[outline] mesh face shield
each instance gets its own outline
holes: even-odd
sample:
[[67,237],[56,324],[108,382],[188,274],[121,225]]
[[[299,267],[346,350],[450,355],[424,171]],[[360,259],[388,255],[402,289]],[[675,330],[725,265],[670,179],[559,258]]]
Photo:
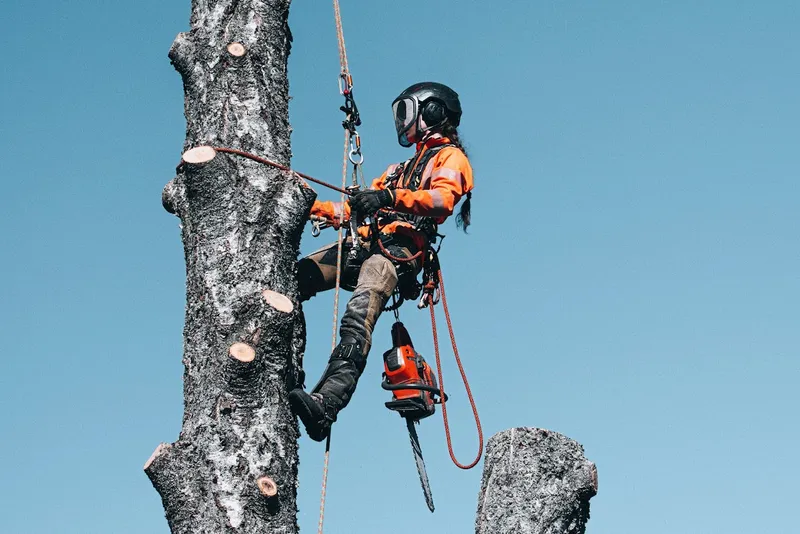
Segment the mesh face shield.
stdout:
[[404,147],[409,147],[414,144],[409,140],[407,136],[409,130],[417,121],[419,110],[418,100],[412,96],[398,98],[392,105],[395,125],[398,137],[398,142]]

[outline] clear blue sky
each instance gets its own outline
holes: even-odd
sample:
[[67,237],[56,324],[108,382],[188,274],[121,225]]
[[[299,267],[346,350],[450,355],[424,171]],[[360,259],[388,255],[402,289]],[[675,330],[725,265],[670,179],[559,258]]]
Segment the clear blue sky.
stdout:
[[[795,1],[525,1],[375,2],[343,0],[348,49],[364,119],[363,132],[369,176],[408,156],[393,137],[389,102],[408,84],[425,78],[447,82],[461,93],[465,110],[463,129],[476,170],[473,231],[466,237],[449,224],[443,260],[455,325],[488,435],[513,426],[537,426],[559,431],[581,442],[599,470],[600,493],[592,502],[591,534],[796,533],[800,330],[799,179],[800,4]],[[160,190],[173,175],[184,137],[181,81],[165,56],[176,33],[188,29],[189,0],[120,2],[32,0],[7,4],[0,22],[1,67],[0,324],[3,483],[0,487],[0,532],[12,534],[167,533],[158,496],[141,470],[157,443],[176,439],[182,411],[181,367],[184,279],[178,221],[161,209]],[[402,421],[383,407],[379,358],[373,358],[354,401],[336,427],[326,525],[329,533],[396,534],[413,524],[432,532],[460,534],[472,531],[481,471],[462,472],[449,464],[440,417],[423,422],[421,433],[438,510],[432,517],[424,507]],[[340,169],[341,134],[333,12],[327,2],[294,1],[290,17],[295,40],[290,62],[294,164],[299,170],[335,181]],[[304,532],[315,532],[323,447],[302,438],[300,522]],[[331,297],[325,294],[308,305],[308,372],[314,381],[328,355]],[[458,454],[466,460],[476,446],[467,406],[450,363],[446,364]],[[425,355],[431,355],[427,316],[410,308],[403,313]],[[389,346],[387,317],[376,333],[376,354]],[[402,521],[396,521],[399,498],[408,492]],[[324,242],[306,234],[305,252]]]

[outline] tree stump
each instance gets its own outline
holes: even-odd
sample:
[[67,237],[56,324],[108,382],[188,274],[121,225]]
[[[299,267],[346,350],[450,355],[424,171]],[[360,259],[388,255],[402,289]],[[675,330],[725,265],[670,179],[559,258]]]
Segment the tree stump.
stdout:
[[580,444],[560,434],[546,430],[531,428],[515,428],[497,434],[488,440],[476,522],[476,534],[583,534],[589,517],[589,501],[597,492],[597,471],[595,465],[585,458],[583,448]]

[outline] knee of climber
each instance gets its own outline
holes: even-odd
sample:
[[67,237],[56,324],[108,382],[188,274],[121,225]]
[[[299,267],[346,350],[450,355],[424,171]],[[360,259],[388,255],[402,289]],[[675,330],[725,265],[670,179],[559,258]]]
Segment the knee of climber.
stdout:
[[365,260],[360,270],[357,285],[349,302],[342,319],[341,328],[342,335],[351,335],[363,342],[363,352],[365,356],[370,352],[372,334],[375,324],[388,300],[397,284],[397,275],[394,265],[388,260],[382,256],[376,255]]
[[369,291],[375,293],[388,300],[397,285],[398,280],[398,276],[395,268],[391,261],[381,255],[376,254],[367,259],[361,267],[358,279],[357,289]]

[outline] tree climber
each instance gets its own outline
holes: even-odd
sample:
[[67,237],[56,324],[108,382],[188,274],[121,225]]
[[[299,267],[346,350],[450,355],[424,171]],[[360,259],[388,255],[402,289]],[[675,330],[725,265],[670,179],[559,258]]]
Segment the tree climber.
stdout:
[[[404,147],[416,146],[415,155],[405,162],[389,166],[385,173],[373,181],[370,189],[358,192],[345,203],[315,201],[310,215],[326,219],[338,229],[343,214],[345,224],[353,216],[359,221],[371,216],[375,223],[359,226],[357,254],[342,265],[341,286],[353,291],[340,325],[340,339],[319,382],[309,394],[299,387],[289,393],[290,406],[303,423],[309,436],[318,442],[326,439],[339,411],[349,403],[365,366],[376,321],[396,288],[402,293],[414,287],[417,274],[421,271],[423,255],[412,261],[391,261],[380,248],[379,239],[388,255],[407,260],[428,247],[436,236],[437,226],[447,219],[463,196],[467,197],[457,217],[457,224],[465,230],[470,223],[470,201],[473,184],[472,170],[457,131],[462,113],[457,93],[445,85],[433,82],[424,82],[413,85],[401,93],[392,104],[399,143]],[[338,244],[332,244],[313,253],[298,262],[300,300],[306,301],[318,292],[335,288]],[[352,241],[348,238],[341,257],[346,258],[352,249]]]

